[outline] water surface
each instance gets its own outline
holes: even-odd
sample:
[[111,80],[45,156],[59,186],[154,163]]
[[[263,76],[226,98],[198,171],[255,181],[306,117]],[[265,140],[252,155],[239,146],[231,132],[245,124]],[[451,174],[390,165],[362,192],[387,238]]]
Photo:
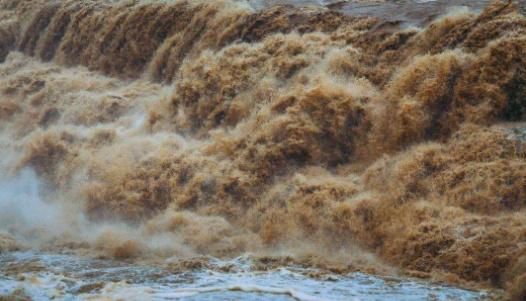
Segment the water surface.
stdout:
[[110,260],[91,259],[68,255],[47,254],[28,252],[14,252],[0,256],[0,294],[8,294],[19,288],[23,288],[28,295],[35,300],[113,300],[117,299],[130,300],[340,300],[482,300],[489,298],[485,292],[477,292],[419,281],[391,277],[382,278],[360,273],[345,275],[334,275],[330,274],[314,278],[306,275],[315,274],[316,270],[297,267],[285,267],[267,271],[254,271],[250,258],[242,257],[229,261],[209,259],[210,264],[216,268],[202,268],[184,272],[175,272],[168,268],[129,264]]

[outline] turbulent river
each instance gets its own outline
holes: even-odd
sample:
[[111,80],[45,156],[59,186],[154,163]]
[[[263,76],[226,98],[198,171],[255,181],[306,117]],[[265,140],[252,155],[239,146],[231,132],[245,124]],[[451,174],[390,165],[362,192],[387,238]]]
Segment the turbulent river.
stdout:
[[526,300],[526,1],[517,0],[346,0],[0,0],[0,300]]
[[[197,268],[184,272],[174,272],[167,268],[153,267],[106,260],[80,258],[72,255],[40,254],[28,252],[16,252],[0,256],[1,271],[5,276],[0,276],[0,293],[7,294],[23,289],[24,295],[36,300],[285,300],[296,300],[303,301],[326,300],[356,301],[361,300],[457,300],[461,301],[474,300],[490,300],[487,294],[413,280],[390,277],[380,278],[361,273],[346,275],[323,274],[315,278],[309,276],[319,272],[315,269],[296,267],[283,267],[266,271],[258,271],[253,268],[249,257],[242,257],[227,261],[223,261],[210,258],[200,259],[214,268]],[[16,277],[6,276],[16,272]]]

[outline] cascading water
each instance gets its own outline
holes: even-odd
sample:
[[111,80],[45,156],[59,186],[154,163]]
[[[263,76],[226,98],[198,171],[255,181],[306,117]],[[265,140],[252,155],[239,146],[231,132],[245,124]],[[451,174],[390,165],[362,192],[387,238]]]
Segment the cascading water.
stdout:
[[[0,253],[0,294],[38,299],[99,299],[132,298],[204,300],[290,298],[302,300],[380,300],[407,299],[472,300],[505,297],[520,301],[526,294],[526,58],[526,5],[519,1],[290,1],[182,0],[158,1],[92,0],[88,1],[0,0]],[[468,291],[432,283],[437,281],[478,290]],[[114,270],[128,276],[110,278]]]

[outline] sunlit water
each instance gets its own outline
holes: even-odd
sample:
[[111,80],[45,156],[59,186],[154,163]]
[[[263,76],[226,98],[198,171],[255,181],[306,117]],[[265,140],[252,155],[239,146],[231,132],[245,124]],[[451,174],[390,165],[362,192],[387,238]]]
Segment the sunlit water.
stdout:
[[[305,276],[309,271],[298,267],[281,268],[276,270],[260,272],[253,270],[249,259],[244,257],[229,261],[213,261],[216,266],[229,266],[229,272],[221,272],[216,269],[201,269],[185,272],[174,272],[164,268],[132,265],[121,262],[107,260],[87,259],[70,255],[40,254],[28,252],[16,252],[1,255],[0,295],[10,293],[17,289],[24,289],[27,295],[36,300],[220,300],[484,300],[488,298],[488,294],[417,281],[392,278],[381,278],[359,273],[344,275],[330,275],[315,279]],[[20,273],[12,273],[20,267]]]

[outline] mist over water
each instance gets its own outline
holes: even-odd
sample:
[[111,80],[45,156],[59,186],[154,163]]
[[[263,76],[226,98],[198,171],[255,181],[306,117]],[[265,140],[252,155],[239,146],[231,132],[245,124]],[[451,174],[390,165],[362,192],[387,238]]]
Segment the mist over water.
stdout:
[[54,231],[64,227],[55,224],[62,220],[59,216],[61,210],[50,204],[44,203],[39,196],[39,182],[34,172],[30,170],[23,170],[19,175],[13,178],[4,180],[0,182],[0,221],[2,229],[16,228],[23,227],[23,232],[31,233],[32,230],[47,229]]
[[[517,301],[524,297],[526,284],[526,164],[525,160],[526,106],[526,22],[523,3],[515,1],[386,1],[306,2],[290,1],[80,1],[0,0],[0,242],[5,293],[20,285],[31,294],[31,279],[37,279],[34,294],[58,289],[63,300],[80,296],[60,276],[86,287],[85,298],[98,298],[113,285],[129,289],[124,282],[75,274],[75,260],[97,269],[98,264],[116,265],[131,273],[143,268],[196,277],[197,292],[226,297],[232,292],[245,291],[249,300],[259,288],[252,283],[268,280],[267,293],[299,299],[285,283],[297,281],[295,292],[316,295],[310,285],[321,288],[329,284],[317,275],[329,274],[343,277],[333,291],[317,292],[345,300],[368,295],[336,293],[340,286],[379,288],[379,300],[411,291],[420,298],[433,298],[435,289],[439,300],[483,298],[487,295],[407,280],[392,290],[379,278],[353,272],[384,276],[415,277],[467,287],[493,290]],[[246,287],[236,288],[238,277],[210,263],[210,257],[223,263],[246,255],[255,267],[248,270]],[[154,292],[147,288],[166,284],[139,278],[132,285],[151,297],[189,285],[173,282]],[[293,281],[279,273],[299,266],[302,276]],[[56,270],[46,260],[65,255],[62,270]],[[205,274],[219,271],[224,283],[210,283]]]

